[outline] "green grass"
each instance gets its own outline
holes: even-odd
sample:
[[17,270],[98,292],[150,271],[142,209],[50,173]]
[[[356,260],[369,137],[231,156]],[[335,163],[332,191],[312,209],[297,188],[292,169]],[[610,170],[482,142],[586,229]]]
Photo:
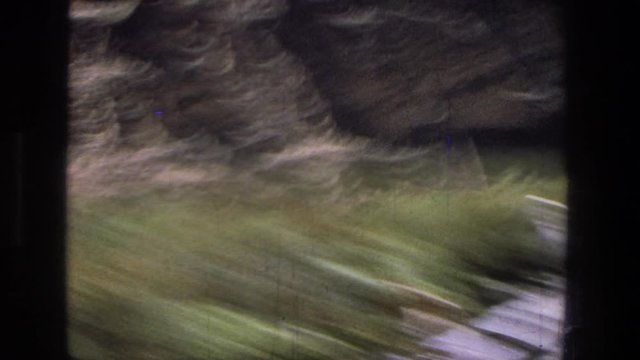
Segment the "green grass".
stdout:
[[79,358],[96,359],[370,359],[387,352],[406,354],[416,351],[420,336],[407,331],[402,316],[403,309],[417,309],[450,319],[443,308],[428,308],[402,287],[423,291],[457,304],[471,317],[486,308],[483,283],[491,277],[513,282],[544,263],[534,229],[524,213],[524,195],[531,193],[563,201],[565,181],[561,174],[532,175],[508,164],[492,172],[490,185],[484,189],[452,191],[409,190],[377,192],[357,202],[326,203],[290,196],[259,200],[248,191],[217,192],[185,191],[179,194],[158,191],[124,198],[93,199],[73,196],[70,200],[69,253],[70,334],[72,352]]

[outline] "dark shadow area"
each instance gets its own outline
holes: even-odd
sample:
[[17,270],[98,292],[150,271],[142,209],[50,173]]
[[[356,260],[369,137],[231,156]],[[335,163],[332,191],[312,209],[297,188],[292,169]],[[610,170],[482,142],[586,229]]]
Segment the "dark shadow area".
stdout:
[[638,337],[638,308],[633,299],[637,288],[635,251],[631,249],[637,226],[638,208],[638,159],[634,144],[636,136],[630,117],[630,93],[624,85],[632,73],[629,45],[623,38],[630,33],[628,11],[620,2],[603,3],[570,1],[566,15],[568,33],[568,120],[566,144],[568,161],[570,214],[569,218],[568,297],[567,316],[566,359],[589,359],[624,358],[634,351]]
[[1,169],[0,202],[2,225],[0,236],[2,272],[1,276],[3,332],[0,356],[5,359],[30,359],[37,358],[66,359],[65,246],[66,157],[67,107],[67,5],[67,1],[38,1],[34,2],[13,2],[3,5],[1,22],[3,85],[4,90],[2,98],[3,118],[0,136]]

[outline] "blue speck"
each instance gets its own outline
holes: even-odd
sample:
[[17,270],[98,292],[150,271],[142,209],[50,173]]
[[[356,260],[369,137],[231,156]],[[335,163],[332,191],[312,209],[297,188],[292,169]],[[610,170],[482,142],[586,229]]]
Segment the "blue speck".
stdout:
[[164,115],[164,112],[162,111],[156,111],[153,113],[157,116],[161,116]]

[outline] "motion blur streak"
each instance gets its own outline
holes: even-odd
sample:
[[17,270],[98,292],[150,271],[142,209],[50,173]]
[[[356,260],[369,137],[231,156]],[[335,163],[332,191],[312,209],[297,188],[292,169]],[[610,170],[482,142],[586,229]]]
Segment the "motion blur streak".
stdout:
[[[70,350],[77,359],[505,359],[525,357],[559,358],[561,345],[565,219],[565,181],[558,144],[539,145],[554,134],[563,115],[562,60],[563,45],[557,7],[552,1],[517,1],[195,0],[73,0],[71,6],[69,201],[69,246]],[[485,140],[487,130],[523,137]],[[520,336],[533,327],[539,338]]]

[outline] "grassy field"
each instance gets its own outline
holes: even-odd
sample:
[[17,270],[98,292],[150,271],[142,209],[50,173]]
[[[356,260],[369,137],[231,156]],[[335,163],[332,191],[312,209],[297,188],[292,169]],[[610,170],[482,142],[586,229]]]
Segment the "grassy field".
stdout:
[[285,195],[270,199],[258,198],[249,189],[212,192],[197,190],[146,192],[137,196],[98,198],[75,196],[70,197],[69,237],[70,346],[75,357],[85,359],[375,359],[385,353],[412,354],[421,339],[478,314],[500,297],[497,284],[514,285],[547,264],[533,227],[525,212],[524,194],[532,194],[563,202],[566,183],[554,154],[507,154],[488,151],[482,155],[490,184],[484,189],[462,190],[393,189],[371,193],[357,201],[319,202],[311,198]]

